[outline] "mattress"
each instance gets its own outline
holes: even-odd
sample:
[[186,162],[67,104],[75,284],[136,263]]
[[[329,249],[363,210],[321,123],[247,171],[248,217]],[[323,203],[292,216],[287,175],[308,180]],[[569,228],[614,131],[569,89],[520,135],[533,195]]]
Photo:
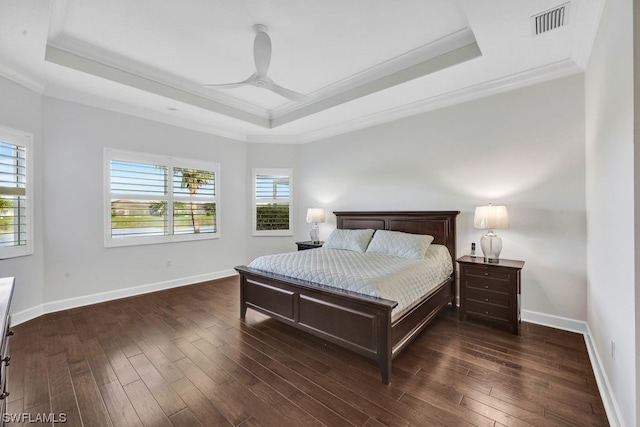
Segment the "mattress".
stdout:
[[424,260],[420,260],[397,257],[384,254],[364,253],[348,250],[319,248],[294,252],[262,256],[251,262],[248,266],[254,269],[277,274],[296,279],[303,280],[334,288],[395,301],[397,305],[392,312],[392,320],[398,317],[411,308],[413,304],[448,279],[453,271],[453,262],[446,246],[433,244],[428,247]]

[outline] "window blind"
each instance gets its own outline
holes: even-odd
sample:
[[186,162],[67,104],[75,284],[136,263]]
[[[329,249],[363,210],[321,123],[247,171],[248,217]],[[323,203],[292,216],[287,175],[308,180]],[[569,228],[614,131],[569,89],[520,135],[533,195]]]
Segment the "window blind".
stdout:
[[118,238],[166,235],[168,226],[166,213],[168,200],[167,193],[167,166],[120,160],[114,159],[111,163],[111,233],[112,238]]
[[205,233],[213,233],[217,232],[216,217],[216,204],[211,201],[216,195],[216,186],[215,173],[211,171],[198,169],[175,167],[173,171],[173,190],[174,200],[173,205],[174,223],[173,230],[174,234]]
[[107,195],[110,209],[105,242],[106,246],[152,243],[176,240],[189,240],[201,238],[206,236],[217,237],[218,228],[216,207],[217,163],[206,164],[212,167],[183,167],[183,165],[202,165],[204,162],[135,153],[106,150],[109,169]]
[[276,170],[263,169],[254,171],[254,234],[263,235],[277,235],[285,233],[290,236],[291,230],[291,195],[292,191],[291,180],[292,179],[290,170]]
[[28,205],[31,201],[27,199],[27,177],[26,146],[0,141],[0,247],[26,246],[28,241]]

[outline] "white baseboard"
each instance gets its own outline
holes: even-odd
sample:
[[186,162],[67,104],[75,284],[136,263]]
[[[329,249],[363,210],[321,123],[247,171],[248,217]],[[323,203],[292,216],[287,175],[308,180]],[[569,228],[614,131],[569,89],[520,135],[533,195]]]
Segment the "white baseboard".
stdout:
[[605,371],[595,344],[592,338],[591,332],[587,323],[587,333],[585,333],[585,339],[587,348],[600,394],[602,398],[606,413],[611,427],[624,427],[624,424],[618,404]]
[[624,427],[622,419],[616,399],[605,371],[598,354],[597,348],[592,338],[591,332],[587,322],[526,310],[522,310],[521,317],[523,321],[564,330],[583,334],[592,367],[607,416],[609,422],[612,427]]
[[133,287],[60,300],[49,302],[15,313],[11,313],[11,324],[17,325],[45,314],[113,300],[178,287],[232,276],[237,274],[235,270],[226,270],[223,271],[188,277]]
[[524,321],[567,331],[585,334],[587,333],[587,326],[586,322],[573,319],[526,310],[521,310],[521,319]]

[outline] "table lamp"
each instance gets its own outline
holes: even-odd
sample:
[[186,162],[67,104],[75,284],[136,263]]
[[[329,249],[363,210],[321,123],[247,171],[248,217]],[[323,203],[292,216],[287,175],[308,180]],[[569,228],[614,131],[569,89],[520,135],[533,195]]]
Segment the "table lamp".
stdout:
[[307,213],[307,223],[313,223],[313,227],[310,230],[310,235],[312,243],[319,243],[319,232],[318,223],[325,223],[325,212],[324,208],[308,208]]
[[502,239],[494,233],[493,229],[502,229],[509,228],[508,214],[505,206],[494,206],[491,204],[484,206],[476,207],[474,218],[474,228],[488,230],[487,234],[481,237],[481,248],[484,255],[485,261],[495,263],[499,262],[499,255],[502,249]]

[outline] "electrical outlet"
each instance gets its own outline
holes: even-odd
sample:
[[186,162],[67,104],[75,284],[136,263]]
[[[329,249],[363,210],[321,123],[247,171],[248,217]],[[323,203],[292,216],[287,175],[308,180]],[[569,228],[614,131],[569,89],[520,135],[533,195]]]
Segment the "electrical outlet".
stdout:
[[611,340],[611,356],[612,360],[615,360],[616,356],[615,351],[615,341],[613,340]]

